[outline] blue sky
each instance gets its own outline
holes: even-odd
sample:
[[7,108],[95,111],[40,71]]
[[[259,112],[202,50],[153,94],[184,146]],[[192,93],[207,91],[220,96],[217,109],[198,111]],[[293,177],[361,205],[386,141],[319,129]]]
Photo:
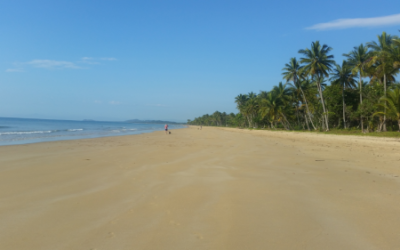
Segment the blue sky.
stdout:
[[0,116],[60,119],[95,119],[99,120],[156,119],[182,121],[215,111],[236,112],[234,98],[237,94],[267,90],[282,81],[281,70],[291,57],[299,57],[298,50],[309,47],[312,41],[318,40],[332,47],[337,62],[342,62],[342,55],[361,43],[375,40],[377,35],[385,31],[391,34],[400,35],[400,1],[391,0],[369,1],[293,1],[207,1],[110,1],[69,0],[47,1],[14,0],[0,2]]

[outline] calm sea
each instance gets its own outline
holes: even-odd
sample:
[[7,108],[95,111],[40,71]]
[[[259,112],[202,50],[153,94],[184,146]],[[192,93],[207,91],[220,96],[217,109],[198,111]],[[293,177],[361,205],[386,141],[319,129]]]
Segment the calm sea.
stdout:
[[[39,142],[91,138],[135,134],[146,133],[165,129],[164,128],[164,124],[146,124],[138,123],[116,122],[86,121],[55,120],[10,118],[0,118],[0,145],[7,145],[33,143]],[[169,129],[177,129],[187,127],[184,125],[169,125]]]

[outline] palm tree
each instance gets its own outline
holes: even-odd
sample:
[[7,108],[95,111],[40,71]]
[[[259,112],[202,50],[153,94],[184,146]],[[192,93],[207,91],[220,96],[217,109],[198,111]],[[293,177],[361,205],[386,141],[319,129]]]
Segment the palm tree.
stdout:
[[[299,85],[298,83],[298,79],[302,76],[302,71],[303,65],[302,67],[296,59],[297,58],[291,58],[289,63],[285,64],[285,67],[281,70],[285,71],[282,73],[284,80],[285,78],[287,82],[291,80],[292,82],[293,80],[293,84],[292,86],[297,89],[299,89],[302,94],[302,98],[306,106],[307,112],[308,117],[309,115],[310,122],[311,120],[311,115],[309,110],[307,101],[300,83]],[[314,129],[316,129],[314,126],[313,124]],[[308,122],[307,125],[308,127]]]
[[345,108],[346,106],[344,98],[344,92],[345,88],[351,88],[355,87],[355,81],[351,70],[351,66],[345,61],[343,61],[341,67],[340,65],[336,65],[336,70],[335,68],[333,74],[329,81],[331,81],[333,85],[334,84],[340,85],[342,89],[342,93],[343,111],[343,116],[344,128],[346,128]]
[[[371,61],[372,54],[368,51],[368,47],[366,47],[362,44],[357,47],[354,47],[352,51],[348,54],[344,54],[342,55],[348,58],[348,63],[352,70],[353,75],[359,74],[359,82],[361,83],[362,81],[362,77],[366,75],[366,71],[369,61]],[[359,84],[360,88],[360,106],[362,103],[362,85],[363,84]],[[364,130],[362,114],[361,116],[361,128],[363,132]]]
[[219,111],[215,111],[212,115],[214,121],[216,125],[217,126],[221,126],[222,124],[222,119],[221,115],[222,115]]
[[270,123],[270,127],[273,128],[274,128],[274,123],[276,115],[276,107],[275,109],[276,103],[276,93],[268,92],[264,92],[265,96],[260,100],[260,105],[259,112],[261,116],[262,119],[267,118],[268,122]]
[[397,69],[400,68],[400,39],[394,39],[391,48],[391,55],[393,62],[393,67]]
[[291,107],[291,105],[290,103],[292,94],[290,88],[287,88],[287,84],[284,84],[281,82],[280,81],[278,85],[273,87],[272,92],[275,92],[280,104],[281,104],[279,107],[279,113],[280,117],[284,119],[287,123],[288,125],[289,128],[290,126],[290,124],[285,114],[286,113],[288,114]]
[[[312,104],[310,101],[310,96],[312,100],[313,96],[315,96],[317,88],[316,84],[309,79],[307,78],[305,78],[298,81],[298,85],[302,86],[301,87],[302,94],[304,98],[304,101],[306,105],[307,110],[309,114],[309,118],[308,118],[314,130],[317,130],[313,122],[312,112],[310,110],[310,105],[312,108]],[[307,120],[307,115],[306,118]]]
[[[290,62],[285,64],[285,67],[282,69],[283,71],[282,75],[286,82],[293,81],[293,84],[291,89],[297,92],[298,89],[302,94],[302,92],[301,85],[297,84],[299,75],[301,75],[301,69],[303,68],[296,59],[297,58],[294,57],[290,58]],[[306,102],[305,97],[303,93],[303,100],[306,104],[308,115],[310,115],[310,113],[308,109],[307,100]],[[297,101],[296,103],[296,110],[297,120],[299,119],[298,112],[298,107],[299,105]],[[296,97],[301,97],[301,94],[300,94],[296,94]],[[308,124],[307,122],[307,126],[308,128]]]
[[[301,89],[301,84],[298,84],[294,85],[290,83],[288,83],[290,87],[291,88],[289,88],[292,94],[292,100],[295,104],[296,113],[297,121],[298,125],[300,125],[299,114],[300,107],[304,106],[302,105],[300,105],[302,97]],[[307,122],[308,131],[309,129],[310,131],[308,124]],[[305,112],[304,112],[305,114],[307,113]]]
[[249,127],[255,127],[253,126],[258,124],[253,124],[254,119],[258,112],[258,99],[256,94],[252,92],[251,91],[248,95],[249,99],[247,101],[244,109],[248,117]]
[[[377,37],[378,39],[378,43],[374,41],[372,42],[367,43],[368,48],[371,48],[373,57],[370,63],[371,65],[377,62],[379,62],[379,64],[375,66],[378,73],[379,72],[383,74],[384,91],[384,97],[386,97],[387,87],[387,74],[388,66],[390,67],[391,62],[390,47],[393,42],[393,40],[397,39],[397,37],[386,34],[386,32],[383,32],[382,35],[378,35]],[[386,131],[386,115],[384,115],[384,119],[383,130]]]
[[[279,93],[275,91],[270,91],[272,92],[268,92],[266,98],[261,99],[260,104],[259,112],[262,118],[262,119],[267,118],[267,119],[270,124],[271,128],[275,128],[274,123],[278,121],[282,122],[282,119],[279,119],[280,110],[283,105],[281,98],[279,98]],[[282,124],[285,126],[283,122]]]
[[[242,113],[247,119],[249,122],[249,119],[246,108],[246,104],[249,99],[248,95],[239,94],[235,99],[235,102],[240,113]],[[250,127],[250,122],[249,125]]]
[[235,98],[235,102],[237,105],[237,107],[240,111],[241,107],[243,107],[244,106],[248,99],[248,96],[246,95],[241,94],[236,97]]
[[317,84],[322,105],[324,113],[326,127],[326,131],[329,131],[328,118],[328,114],[326,110],[322,92],[321,81],[324,76],[328,77],[332,67],[335,63],[333,59],[335,56],[327,54],[333,49],[326,45],[320,45],[319,41],[311,43],[311,49],[306,48],[305,50],[299,50],[299,53],[304,56],[300,62],[305,65],[302,70],[305,74],[313,77],[317,80]]
[[285,103],[286,102],[289,100],[291,92],[289,91],[291,91],[288,87],[287,89],[287,84],[283,84],[282,82],[278,82],[280,83],[276,86],[274,86],[272,91],[275,91],[277,93],[277,97],[282,99]]
[[252,92],[248,93],[250,94],[244,95],[240,94],[235,98],[235,102],[237,105],[237,107],[242,114],[246,117],[249,125],[249,127],[253,127],[253,121],[255,117],[258,112],[258,99],[256,94]]
[[380,99],[381,103],[378,104],[378,106],[383,107],[385,111],[383,112],[376,112],[374,115],[382,114],[392,118],[393,119],[397,120],[399,128],[399,133],[400,131],[400,88],[396,87],[398,88],[393,89],[388,92],[386,97],[381,97]]
[[211,117],[207,114],[203,116],[203,121],[205,124],[206,122],[209,127],[210,125]]

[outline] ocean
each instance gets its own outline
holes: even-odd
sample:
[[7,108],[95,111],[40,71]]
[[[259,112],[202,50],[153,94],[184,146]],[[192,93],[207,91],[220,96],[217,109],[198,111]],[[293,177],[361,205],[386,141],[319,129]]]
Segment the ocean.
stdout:
[[[129,135],[164,130],[164,124],[150,124],[139,123],[117,122],[89,121],[56,120],[40,119],[10,118],[0,118],[0,146],[7,145],[23,144],[50,141],[68,140],[90,138],[124,135]],[[177,129],[187,127],[184,125],[169,125],[169,129]]]

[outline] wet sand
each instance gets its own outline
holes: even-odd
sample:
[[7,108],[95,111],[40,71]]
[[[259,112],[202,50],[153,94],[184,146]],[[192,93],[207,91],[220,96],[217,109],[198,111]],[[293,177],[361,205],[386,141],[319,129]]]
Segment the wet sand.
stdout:
[[171,136],[161,132],[139,135],[41,143],[0,147],[0,249],[98,249],[174,249],[335,249],[400,249],[400,140],[390,139],[321,135],[303,133],[256,131],[203,127],[203,131],[192,127],[187,129],[173,130]]

